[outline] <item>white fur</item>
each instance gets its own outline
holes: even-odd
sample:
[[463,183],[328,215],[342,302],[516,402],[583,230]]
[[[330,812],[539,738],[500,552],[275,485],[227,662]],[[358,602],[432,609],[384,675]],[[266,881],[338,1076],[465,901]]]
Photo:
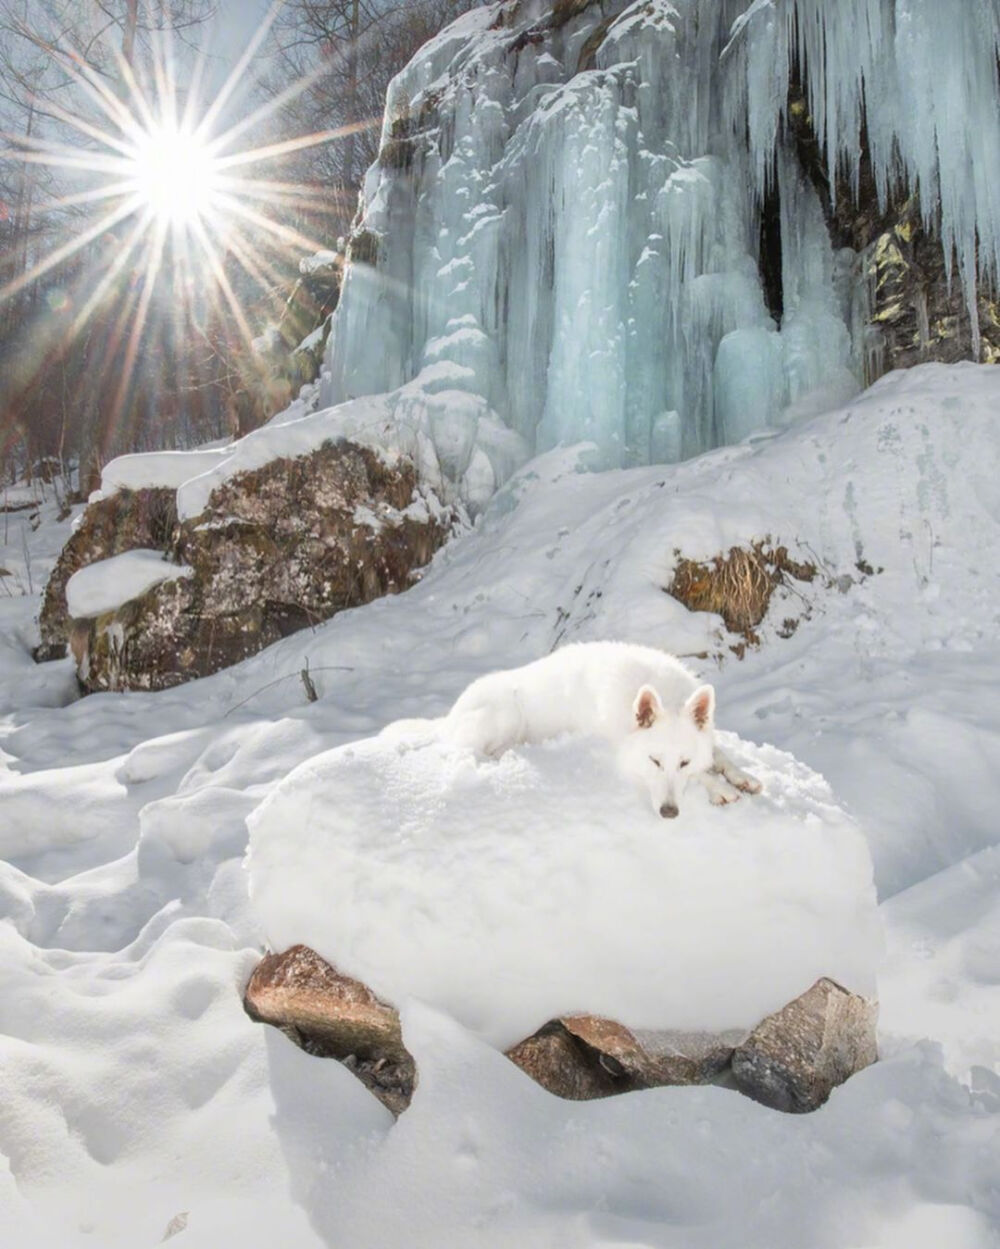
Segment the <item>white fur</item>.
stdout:
[[676,816],[680,797],[690,779],[696,778],[706,787],[713,802],[721,805],[739,798],[738,789],[756,793],[760,786],[719,751],[714,742],[714,689],[699,683],[677,658],[653,648],[622,642],[575,643],[520,668],[495,672],[474,681],[459,697],[442,723],[444,737],[493,757],[520,743],[537,742],[566,733],[601,736],[617,744],[623,771],[646,785],[655,811],[666,817]]

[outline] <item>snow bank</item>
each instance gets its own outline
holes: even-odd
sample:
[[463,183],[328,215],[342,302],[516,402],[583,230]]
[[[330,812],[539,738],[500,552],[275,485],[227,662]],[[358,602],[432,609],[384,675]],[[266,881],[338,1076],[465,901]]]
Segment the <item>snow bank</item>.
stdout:
[[193,570],[189,566],[170,563],[159,550],[137,549],[89,565],[81,569],[70,578],[66,587],[67,604],[70,617],[80,619],[103,615],[140,596],[155,585],[161,582],[191,575]]
[[837,806],[822,779],[778,750],[747,746],[724,734],[739,759],[765,781],[767,795],[723,809],[710,807],[704,793],[688,793],[680,817],[668,823],[650,812],[647,796],[618,775],[610,745],[575,737],[509,752],[490,763],[433,740],[415,747],[380,737],[333,750],[302,765],[251,816],[250,880],[253,902],[273,949],[303,942],[398,1005],[412,996],[447,1012],[500,1047],[508,1046],[560,1013],[588,1011],[640,1028],[719,1029],[752,1025],[826,975],[871,996],[880,941],[870,858],[863,836]]
[[[772,437],[666,468],[583,475],[578,451],[533,462],[494,500],[477,526],[443,549],[416,587],[290,637],[236,668],[158,695],[94,696],[57,708],[76,688],[72,662],[32,663],[36,593],[71,529],[46,502],[39,530],[13,516],[0,564],[15,574],[0,591],[0,1246],[58,1249],[149,1249],[184,1212],[188,1226],[166,1243],[181,1249],[349,1246],[353,1249],[553,1249],[788,1249],[995,1248],[1000,1218],[1000,852],[996,850],[1000,786],[1000,475],[995,471],[1000,368],[930,366],[887,378],[857,403]],[[397,1123],[340,1063],[319,1061],[246,1018],[239,997],[264,941],[243,868],[247,810],[306,761],[401,716],[442,712],[476,675],[543,655],[557,642],[615,635],[684,652],[724,649],[727,662],[691,661],[718,688],[720,724],[789,752],[823,775],[864,829],[876,862],[889,957],[879,972],[881,1061],[847,1082],[816,1115],[785,1117],[721,1088],[663,1089],[583,1104],[553,1098],[452,1018],[411,1002],[401,1020],[421,1078],[412,1106]],[[730,659],[715,616],[692,616],[662,592],[677,545],[696,557],[766,532],[823,565],[823,576],[801,592],[813,610],[789,639],[776,636],[783,617],[804,615],[798,593],[773,608],[760,650]],[[313,820],[324,857],[334,816],[318,783],[313,804],[269,833],[297,856]],[[779,792],[756,751],[732,748],[769,784],[767,796],[714,814],[743,852],[756,841],[737,821],[769,811]],[[350,823],[327,919],[358,872],[358,914],[373,917],[369,861],[346,862],[359,831]],[[461,839],[432,838],[444,855],[439,873],[478,868],[465,839],[480,837],[470,804]],[[496,842],[520,854],[516,888],[531,881],[536,841],[504,818]],[[687,835],[679,821],[654,821],[650,843]],[[308,659],[321,699],[307,704],[298,673]],[[567,872],[545,880],[545,901],[576,885]],[[571,799],[558,791],[559,825],[570,836]]]

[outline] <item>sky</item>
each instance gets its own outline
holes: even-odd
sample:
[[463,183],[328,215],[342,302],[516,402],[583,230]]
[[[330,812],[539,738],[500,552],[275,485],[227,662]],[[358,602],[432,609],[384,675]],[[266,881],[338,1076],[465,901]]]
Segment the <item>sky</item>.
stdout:
[[217,0],[216,14],[209,37],[211,50],[217,59],[213,79],[224,76],[242,53],[259,23],[264,19],[272,4],[272,0]]

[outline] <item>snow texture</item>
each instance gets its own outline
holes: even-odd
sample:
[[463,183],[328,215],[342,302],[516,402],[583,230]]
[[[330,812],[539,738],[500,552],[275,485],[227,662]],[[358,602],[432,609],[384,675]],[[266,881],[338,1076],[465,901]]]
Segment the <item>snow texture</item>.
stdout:
[[[355,1249],[511,1248],[808,1249],[996,1249],[1000,1224],[1000,869],[996,813],[1000,807],[1000,657],[1000,476],[995,472],[1000,370],[970,365],[893,374],[846,407],[676,466],[584,474],[585,449],[559,449],[531,462],[494,499],[475,526],[440,551],[417,586],[289,638],[236,668],[161,694],[98,695],[77,701],[72,662],[32,663],[39,588],[71,529],[49,498],[37,531],[15,513],[0,538],[0,750],[0,1244],[45,1249],[153,1249],[172,1224],[176,1249],[350,1246]],[[837,807],[849,811],[871,847],[888,955],[879,972],[881,1057],[810,1116],[781,1116],[724,1088],[660,1089],[582,1105],[555,1100],[448,1012],[413,999],[403,1005],[402,1030],[421,1074],[413,1105],[397,1123],[342,1066],[305,1055],[279,1033],[248,1021],[239,998],[265,941],[243,866],[249,814],[308,760],[372,735],[397,718],[441,715],[474,677],[540,657],[566,640],[621,637],[678,652],[718,689],[720,725],[746,741],[766,741],[828,779]],[[691,616],[664,592],[679,550],[701,558],[769,533],[821,567],[816,581],[778,592],[757,650],[738,663],[718,618]],[[488,767],[569,768],[573,751],[566,741]],[[295,840],[332,814],[319,802],[284,831]],[[657,822],[649,853],[684,835],[682,818]],[[307,703],[298,675],[307,661],[321,698]],[[716,815],[753,813],[757,798]]]
[[229,447],[212,447],[186,451],[165,451],[129,454],[110,461],[102,471],[101,494],[107,496],[121,489],[136,490],[152,487],[176,489],[190,478],[209,471],[228,457]]
[[192,575],[193,571],[189,566],[170,563],[160,550],[136,549],[86,566],[71,576],[66,586],[67,607],[70,617],[77,619],[95,617],[114,610],[123,604],[139,597],[152,587],[162,582]]

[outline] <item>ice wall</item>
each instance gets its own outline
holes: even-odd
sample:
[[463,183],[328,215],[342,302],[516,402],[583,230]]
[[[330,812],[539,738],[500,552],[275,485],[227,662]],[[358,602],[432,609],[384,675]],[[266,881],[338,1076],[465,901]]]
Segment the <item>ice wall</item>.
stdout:
[[[929,225],[939,197],[944,244],[954,249],[969,292],[975,287],[977,227],[986,268],[996,269],[1000,235],[1000,129],[995,52],[1000,39],[996,0],[972,6],[959,0],[641,0],[631,2],[509,0],[467,14],[419,53],[390,89],[380,158],[368,175],[343,293],[329,344],[323,399],[333,404],[421,379],[429,391],[477,395],[537,451],[564,441],[595,440],[608,466],[677,460],[847,397],[863,379],[867,278],[856,253],[833,250],[818,192],[801,172],[784,124],[792,62],[808,70],[811,106],[834,171],[844,166],[856,184],[862,102],[866,103],[873,166],[881,195],[887,198],[895,178],[920,189]],[[766,201],[779,207],[781,308],[769,307],[761,271],[761,214]],[[981,129],[967,125],[971,104],[988,115]],[[942,68],[934,46],[955,58]]]

